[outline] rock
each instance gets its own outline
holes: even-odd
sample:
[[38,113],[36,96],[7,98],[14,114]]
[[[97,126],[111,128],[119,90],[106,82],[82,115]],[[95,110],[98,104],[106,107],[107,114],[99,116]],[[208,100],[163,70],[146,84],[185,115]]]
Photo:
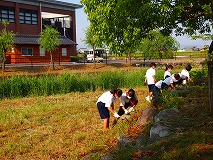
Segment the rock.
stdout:
[[146,108],[145,108],[142,113],[137,122],[139,123],[137,124],[144,125],[149,123],[151,123],[149,122],[153,120],[155,115],[156,115],[157,111],[157,109],[150,107]]
[[150,138],[152,139],[156,139],[154,140],[161,138],[166,137],[172,134],[173,133],[172,129],[171,129],[168,127],[164,125],[159,123],[156,123],[151,127],[150,132]]
[[100,160],[113,160],[113,157],[111,155],[108,155],[101,157]]
[[180,111],[178,109],[174,108],[169,108],[171,109],[166,109],[159,112],[154,118],[155,122],[164,121],[169,119],[176,114],[178,114]]
[[123,136],[119,136],[118,139],[118,146],[121,148],[123,148],[127,146],[134,145],[135,145],[136,141],[136,140],[129,135],[121,135]]

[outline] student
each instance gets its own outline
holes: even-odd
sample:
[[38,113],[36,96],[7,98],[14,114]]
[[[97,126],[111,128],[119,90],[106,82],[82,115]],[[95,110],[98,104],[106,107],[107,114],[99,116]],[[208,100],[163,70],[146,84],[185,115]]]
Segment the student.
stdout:
[[[138,103],[138,99],[134,90],[133,89],[129,89],[128,91],[122,94],[121,98],[120,107],[118,111],[118,115],[121,116],[125,114],[127,114],[134,111],[135,109],[135,107]],[[116,117],[113,122],[113,126],[114,125],[118,122],[116,121],[121,117]],[[128,111],[127,108],[129,107],[130,107]]]
[[152,95],[157,96],[161,93],[161,88],[163,80],[159,80],[159,81],[155,83],[155,87],[154,94]]
[[153,61],[150,65],[150,67],[146,72],[144,84],[148,84],[149,93],[149,97],[148,95],[145,99],[150,102],[153,96],[154,88],[155,90],[155,82],[156,82],[158,81],[155,76],[156,74],[156,69],[155,71],[156,65]]
[[[137,106],[138,100],[138,99],[134,90],[132,89],[131,89],[125,93],[122,94],[121,99],[120,108],[118,112],[118,115],[121,116],[125,113],[126,114],[130,113],[130,112],[134,111],[136,104]],[[128,111],[127,108],[129,107],[130,107]]]
[[186,63],[185,70],[184,68],[181,72],[181,77],[182,81],[178,82],[181,83],[184,87],[184,85],[187,83],[185,82],[190,80],[189,72],[192,68],[192,66],[188,63],[187,65]]
[[108,91],[103,93],[98,99],[97,104],[97,106],[101,119],[104,119],[103,129],[104,131],[109,128],[109,125],[110,111],[116,118],[121,117],[117,114],[118,113],[114,111],[114,104],[117,100],[117,99],[121,97],[122,93],[122,90],[118,89],[116,89],[114,90]]
[[164,74],[164,79],[166,79],[166,78],[171,76],[171,71],[173,68],[174,67],[170,64],[171,65],[166,65],[166,68]]
[[170,77],[168,77],[164,80],[162,82],[161,89],[164,90],[168,90],[170,87],[171,89],[175,88],[175,83],[176,83],[181,79],[181,75],[177,73],[174,74]]

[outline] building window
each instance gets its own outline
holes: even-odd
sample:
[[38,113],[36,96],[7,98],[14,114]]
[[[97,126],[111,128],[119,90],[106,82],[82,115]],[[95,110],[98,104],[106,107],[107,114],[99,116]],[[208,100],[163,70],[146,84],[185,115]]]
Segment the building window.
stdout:
[[20,9],[19,14],[19,20],[21,24],[30,24],[37,25],[38,23],[38,16],[37,11],[33,10],[24,9]]
[[32,56],[33,54],[33,49],[31,48],[21,48],[22,57],[23,56]]
[[67,56],[67,48],[62,48],[62,56]]
[[0,21],[6,21],[4,22],[14,23],[15,21],[15,11],[13,7],[0,6]]
[[45,56],[45,49],[44,51],[41,47],[40,49],[40,56]]

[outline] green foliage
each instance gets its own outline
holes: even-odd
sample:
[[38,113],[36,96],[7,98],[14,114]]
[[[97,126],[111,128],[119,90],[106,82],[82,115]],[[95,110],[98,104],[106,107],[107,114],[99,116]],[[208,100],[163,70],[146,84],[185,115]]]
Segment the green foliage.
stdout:
[[56,29],[52,28],[49,26],[45,26],[45,29],[40,33],[40,37],[39,40],[40,46],[43,50],[48,51],[50,52],[56,50],[59,45],[59,35],[60,35],[59,33]]
[[181,106],[182,101],[178,94],[174,92],[163,91],[163,93],[159,96],[158,101],[159,99],[158,104],[158,105],[163,107],[163,109],[174,108],[175,108],[179,109]]
[[4,70],[4,65],[5,67],[4,63],[6,60],[6,54],[9,50],[10,52],[11,47],[14,46],[14,40],[15,34],[12,32],[7,30],[7,25],[9,25],[5,22],[1,22],[1,23],[4,27],[5,28],[1,30],[0,33],[0,57],[2,64],[3,67],[2,68],[3,72]]
[[122,52],[133,52],[137,47],[141,39],[147,37],[147,33],[152,30],[159,29],[163,35],[167,36],[171,34],[174,29],[175,35],[181,35],[185,34],[192,35],[196,34],[198,32],[202,34],[206,32],[210,32],[212,24],[212,1],[196,0],[186,0],[182,1],[176,0],[173,1],[169,0],[158,0],[154,1],[150,0],[143,1],[139,0],[110,0],[106,1],[94,0],[89,1],[87,0],[81,0],[81,2],[85,7],[85,12],[88,16],[88,18],[92,27],[106,45],[110,47],[110,50],[117,54],[118,51]]
[[190,78],[192,79],[192,83],[190,84],[197,85],[203,85],[207,84],[207,79],[208,73],[206,69],[200,69],[202,70],[191,71],[190,74]]
[[56,29],[52,28],[49,26],[45,26],[45,29],[40,33],[40,37],[38,41],[39,41],[40,45],[40,49],[41,48],[46,51],[49,51],[50,53],[50,58],[52,66],[52,69],[54,69],[54,64],[53,60],[52,51],[56,50],[59,45],[60,45],[59,42],[59,38],[60,34]]
[[136,71],[111,71],[99,73],[77,74],[70,74],[66,73],[58,76],[50,75],[42,76],[38,77],[20,76],[13,76],[10,78],[2,78],[0,82],[0,98],[13,98],[17,97],[36,96],[42,96],[59,94],[63,94],[73,92],[80,92],[93,91],[98,88],[105,90],[121,87],[132,87],[139,86],[143,84],[145,71]]
[[158,30],[154,31],[150,31],[147,35],[147,37],[143,39],[140,45],[140,49],[144,55],[145,58],[148,59],[160,59],[165,58],[163,59],[173,58],[174,51],[176,51],[179,46],[178,42],[173,38],[170,36],[165,36]]

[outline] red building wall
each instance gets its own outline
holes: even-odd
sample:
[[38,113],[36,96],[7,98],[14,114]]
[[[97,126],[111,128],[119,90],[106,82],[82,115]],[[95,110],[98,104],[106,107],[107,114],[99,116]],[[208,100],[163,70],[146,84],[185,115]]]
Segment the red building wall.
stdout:
[[[10,23],[7,27],[8,30],[12,31],[17,34],[23,34],[36,35],[40,34],[41,30],[41,20],[40,7],[38,6],[33,6],[19,3],[11,2],[1,1],[0,5],[3,6],[7,6],[14,7],[15,9],[15,23]],[[39,45],[23,45],[17,44],[14,49],[14,52],[8,52],[6,55],[7,59],[6,63],[37,63],[50,62],[50,56],[48,52],[46,52],[45,56],[41,56],[39,55],[40,51],[39,49]],[[64,46],[60,46],[57,50],[53,52],[53,57],[55,62],[69,62],[70,60],[70,55],[75,56],[76,54],[76,46],[74,45],[71,46],[68,45]],[[19,19],[19,9],[22,8],[33,10],[37,10],[38,16],[38,23],[37,25],[27,24],[20,24]],[[73,11],[66,11],[55,9],[43,7],[41,7],[42,12],[56,13],[60,14],[69,15],[72,17],[72,25],[73,27],[71,31],[73,36],[72,37],[72,41],[76,42],[76,27],[75,12]],[[33,48],[33,56],[22,56],[21,51],[22,46],[23,47],[28,48]],[[67,56],[62,56],[62,48],[67,48]],[[1,24],[0,26],[0,31],[4,28]]]
[[[40,50],[38,45],[19,45],[14,48],[14,52],[8,52],[6,57],[7,59],[6,63],[8,64],[23,63],[49,63],[50,61],[50,54],[47,50],[45,53],[45,56],[40,56]],[[61,46],[54,51],[52,53],[54,62],[70,62],[70,58],[71,54],[73,57],[75,54],[75,48],[73,47],[68,46],[64,45],[65,46]],[[21,52],[21,48],[32,48],[33,50],[33,56],[23,56]],[[62,48],[67,48],[67,56],[62,56]]]

